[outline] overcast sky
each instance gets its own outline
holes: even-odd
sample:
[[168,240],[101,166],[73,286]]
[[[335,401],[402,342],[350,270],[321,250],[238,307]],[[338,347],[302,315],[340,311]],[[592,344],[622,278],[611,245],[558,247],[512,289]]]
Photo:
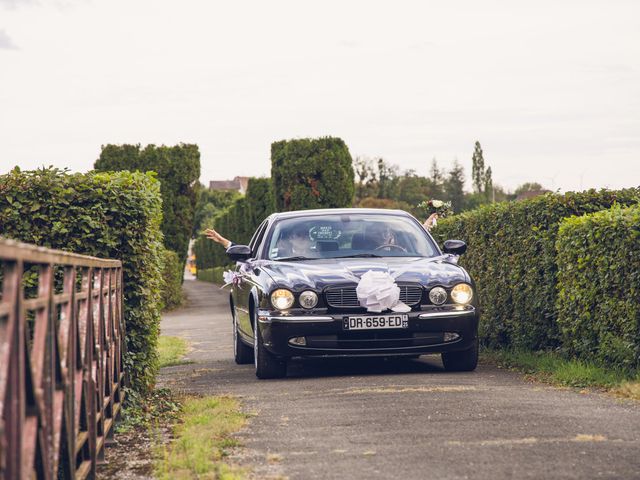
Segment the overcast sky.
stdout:
[[475,139],[481,142],[496,183],[512,189],[524,181],[538,181],[549,188],[567,190],[591,187],[622,187],[640,185],[640,1],[431,1],[300,1],[0,0],[0,174],[17,165],[25,169],[50,164],[78,171],[90,170],[103,143],[198,143],[202,154],[202,180],[231,178],[236,175],[269,175],[271,142],[286,138],[333,135],[345,139],[353,156],[381,157],[424,175],[433,156],[447,169],[457,157],[469,176]]

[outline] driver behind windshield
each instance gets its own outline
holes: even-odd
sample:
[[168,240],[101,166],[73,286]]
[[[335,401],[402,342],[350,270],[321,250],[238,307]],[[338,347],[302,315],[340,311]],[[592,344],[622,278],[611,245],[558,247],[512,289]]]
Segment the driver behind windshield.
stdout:
[[373,250],[384,250],[388,251],[392,249],[399,249],[406,250],[397,244],[395,232],[386,224],[376,222],[368,226],[365,230],[365,238],[367,247]]
[[278,252],[278,257],[300,256],[305,257],[310,256],[312,252],[311,247],[312,247],[307,228],[303,225],[294,225],[287,235],[281,235],[277,242]]

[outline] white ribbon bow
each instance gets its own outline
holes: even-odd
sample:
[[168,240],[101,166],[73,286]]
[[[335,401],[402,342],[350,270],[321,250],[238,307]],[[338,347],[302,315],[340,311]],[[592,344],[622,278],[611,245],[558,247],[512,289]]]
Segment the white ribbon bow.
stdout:
[[241,275],[236,272],[229,270],[227,270],[223,272],[223,280],[225,283],[219,288],[224,288],[230,285],[238,285],[241,281]]
[[412,309],[407,305],[400,301],[400,288],[395,282],[395,278],[387,272],[368,270],[360,279],[356,289],[357,296],[361,306],[365,308],[370,312],[375,312],[379,313],[389,309],[395,312],[408,312]]
[[346,276],[352,280],[358,282],[356,289],[357,296],[361,306],[371,312],[379,313],[389,309],[395,312],[409,312],[412,308],[399,300],[400,289],[394,280],[413,267],[410,263],[404,267],[396,271],[392,274],[387,271],[377,271],[369,270],[359,277],[349,271]]

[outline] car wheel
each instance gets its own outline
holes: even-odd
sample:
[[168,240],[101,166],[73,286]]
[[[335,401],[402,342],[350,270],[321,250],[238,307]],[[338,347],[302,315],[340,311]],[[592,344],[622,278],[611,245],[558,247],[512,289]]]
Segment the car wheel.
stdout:
[[234,357],[236,364],[248,364],[252,363],[253,359],[253,349],[249,346],[243,343],[238,332],[237,317],[236,313],[235,308],[232,308],[233,326],[233,335]]
[[260,379],[282,378],[286,376],[286,361],[276,357],[268,351],[264,346],[262,337],[256,321],[254,323],[254,348],[253,353],[256,376]]
[[453,352],[446,352],[441,354],[442,360],[445,370],[450,371],[472,371],[476,369],[478,362],[478,357],[479,343],[477,337],[472,347],[466,350]]

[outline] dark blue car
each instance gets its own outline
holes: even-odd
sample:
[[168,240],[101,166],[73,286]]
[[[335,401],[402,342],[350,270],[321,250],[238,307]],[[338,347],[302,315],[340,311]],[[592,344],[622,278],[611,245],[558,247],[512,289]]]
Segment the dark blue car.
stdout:
[[226,252],[237,265],[229,301],[233,322],[235,361],[240,364],[254,362],[258,378],[285,377],[288,358],[297,357],[343,357],[394,356],[417,357],[422,354],[441,353],[446,370],[469,371],[475,369],[478,361],[478,343],[479,305],[473,279],[456,261],[466,249],[464,242],[453,240],[446,241],[442,250],[416,218],[403,211],[370,209],[328,209],[277,213],[270,216],[258,227],[249,245],[233,245]]

